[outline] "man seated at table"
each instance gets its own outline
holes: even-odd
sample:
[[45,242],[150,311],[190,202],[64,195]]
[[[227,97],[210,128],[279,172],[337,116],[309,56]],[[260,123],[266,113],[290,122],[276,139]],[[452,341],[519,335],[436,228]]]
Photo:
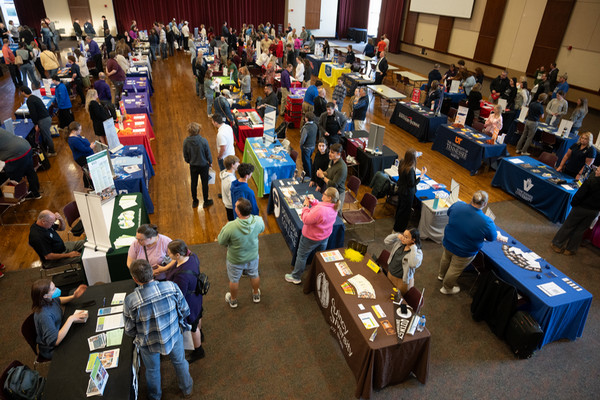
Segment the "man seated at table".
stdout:
[[36,252],[40,258],[44,268],[52,268],[70,264],[81,264],[81,253],[84,247],[85,240],[81,240],[73,242],[64,242],[57,232],[66,230],[66,223],[60,213],[47,210],[43,210],[39,214],[35,223],[31,224],[29,236],[29,244]]
[[[231,183],[231,199],[232,205],[236,204],[238,199],[243,198],[247,199],[250,203],[252,207],[252,214],[259,215],[259,210],[254,192],[247,183],[255,169],[254,165],[247,163],[240,163],[237,170],[239,178]],[[238,216],[236,212],[234,212],[234,217],[237,218]]]
[[0,160],[5,163],[4,170],[9,179],[18,182],[26,175],[30,192],[27,196],[28,199],[39,199],[42,197],[39,191],[40,187],[38,177],[33,164],[32,149],[28,141],[4,129],[0,128]]
[[366,127],[365,126],[366,116],[369,104],[369,101],[366,87],[362,86],[357,89],[359,96],[354,96],[354,100],[352,104],[352,119],[354,123],[354,129],[364,131]]
[[340,142],[346,123],[346,117],[340,111],[336,110],[334,103],[330,102],[326,104],[326,111],[320,115],[318,125],[320,136],[325,137],[329,146]]
[[139,350],[146,372],[146,380],[150,399],[160,399],[162,393],[161,386],[160,357],[168,355],[175,369],[179,387],[183,393],[185,398],[191,398],[193,389],[193,380],[189,372],[189,364],[185,357],[182,332],[192,328],[184,320],[190,313],[189,307],[182,292],[176,284],[170,281],[159,282],[154,279],[152,266],[145,259],[137,259],[130,265],[130,273],[137,286],[135,290],[126,297],[123,305],[124,327],[125,334],[134,338],[134,342]]
[[375,70],[375,85],[379,85],[382,84],[383,80],[387,74],[388,68],[388,63],[386,57],[386,53],[385,51],[381,51],[380,53],[379,51],[379,58],[376,65]]
[[438,280],[444,282],[440,292],[447,295],[460,293],[460,287],[456,285],[458,277],[462,272],[473,260],[483,245],[484,241],[494,241],[497,237],[496,227],[492,219],[483,213],[483,209],[488,205],[488,193],[480,190],[474,193],[470,204],[460,201],[453,204],[447,211],[448,221],[444,231],[443,250],[438,276]]
[[261,118],[264,120],[264,116],[266,109],[266,105],[272,106],[276,111],[276,116],[280,115],[279,114],[277,94],[274,91],[272,84],[266,84],[264,88],[265,98],[257,98],[256,109]]
[[[345,194],[345,184],[347,176],[347,165],[341,158],[342,146],[339,142],[330,147],[329,156],[330,162],[327,170],[325,171],[318,169],[316,173],[317,177],[322,179],[327,187],[333,187],[338,190],[339,196],[340,204],[344,204]],[[341,217],[342,208],[341,206],[338,211]]]

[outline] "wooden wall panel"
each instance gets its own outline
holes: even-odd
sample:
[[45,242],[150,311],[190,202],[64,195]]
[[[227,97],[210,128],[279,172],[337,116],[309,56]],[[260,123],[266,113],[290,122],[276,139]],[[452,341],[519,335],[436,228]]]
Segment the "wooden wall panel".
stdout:
[[306,0],[305,19],[305,25],[306,29],[320,29],[320,18],[321,4],[321,0]]
[[[78,18],[83,31],[83,26],[87,19],[91,19],[91,14],[88,0],[68,0],[68,4],[69,10],[72,20]],[[94,23],[94,21],[91,22]]]
[[435,50],[447,53],[451,34],[454,22],[454,17],[440,16],[438,24],[438,28],[435,41],[434,48]]
[[407,43],[414,44],[416,32],[417,23],[418,19],[418,13],[408,12],[404,32],[403,41]]
[[540,65],[545,65],[547,68],[551,62],[555,62],[567,28],[576,0],[548,0],[542,19],[530,58],[526,72],[532,75]]
[[487,63],[491,62],[496,42],[506,6],[507,0],[495,0],[486,2],[484,14],[474,55],[474,60],[480,62]]

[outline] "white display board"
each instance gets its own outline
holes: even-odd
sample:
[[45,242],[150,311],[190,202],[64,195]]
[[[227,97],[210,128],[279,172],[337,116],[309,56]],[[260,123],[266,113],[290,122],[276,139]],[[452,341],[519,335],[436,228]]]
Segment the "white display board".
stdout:
[[115,125],[114,118],[110,118],[104,121],[103,120],[103,125],[107,140],[110,151],[113,153],[117,151],[123,147],[120,142]]
[[529,107],[525,106],[523,106],[520,111],[520,113],[517,119],[517,121],[522,122],[522,123],[525,122],[525,118],[526,118],[528,113]]
[[86,158],[92,181],[94,185],[95,193],[99,195],[103,201],[116,197],[117,194],[114,182],[112,170],[110,163],[108,152],[105,150],[91,155]]
[[276,140],[275,133],[275,122],[277,117],[276,114],[276,108],[270,105],[266,105],[264,116],[264,122],[263,120],[264,126],[263,136],[266,143],[272,143]]
[[456,80],[452,80],[451,83],[451,85],[449,93],[459,93],[460,81]]
[[80,215],[81,220],[85,230],[87,239],[85,247],[99,251],[107,252],[112,246],[110,241],[108,224],[106,222],[102,207],[102,200],[99,195],[80,192],[74,192],[74,195]]
[[466,125],[466,120],[468,112],[468,108],[463,106],[459,106],[457,112],[457,114],[455,119],[455,123],[464,126]]
[[410,12],[440,15],[448,17],[464,18],[471,19],[475,0],[454,0],[450,1],[446,0],[412,0],[410,3]]
[[562,119],[558,128],[557,135],[560,136],[565,137],[569,135],[573,125],[573,121]]

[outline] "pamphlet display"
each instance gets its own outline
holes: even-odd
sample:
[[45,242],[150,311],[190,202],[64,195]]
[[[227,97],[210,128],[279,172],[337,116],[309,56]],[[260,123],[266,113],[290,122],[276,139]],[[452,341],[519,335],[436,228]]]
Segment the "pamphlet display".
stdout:
[[109,148],[112,153],[114,153],[121,149],[124,146],[120,143],[113,118],[109,118],[103,122],[104,129]]
[[455,124],[459,124],[460,125],[465,126],[468,112],[468,108],[463,106],[459,106],[455,120]]
[[459,80],[452,80],[450,89],[449,93],[457,93],[459,92],[460,82]]
[[103,202],[114,198],[117,194],[112,173],[108,154],[106,150],[89,156],[85,159],[87,159],[88,166],[96,194],[100,196]]
[[520,110],[519,117],[518,115],[517,121],[520,122],[524,123],[528,113],[528,109],[530,109],[526,106],[522,106]]
[[106,221],[102,212],[102,201],[99,195],[78,192],[73,192],[75,199],[86,234],[86,239],[85,247],[99,251],[107,252],[112,247]]
[[558,128],[556,135],[564,137],[568,137],[572,128],[573,122],[566,119],[562,119]]

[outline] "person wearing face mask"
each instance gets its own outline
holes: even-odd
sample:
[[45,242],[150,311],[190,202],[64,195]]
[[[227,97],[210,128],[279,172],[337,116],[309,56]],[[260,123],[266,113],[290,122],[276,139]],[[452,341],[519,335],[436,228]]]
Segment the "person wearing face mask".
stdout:
[[35,223],[30,227],[29,240],[29,244],[36,252],[39,256],[44,268],[52,268],[69,264],[77,263],[81,264],[81,253],[83,249],[85,241],[83,240],[72,242],[64,242],[57,232],[65,230],[66,224],[62,216],[57,212],[53,212],[49,210],[43,210],[39,214]]
[[82,323],[86,321],[87,313],[81,310],[69,316],[61,328],[61,323],[63,319],[63,314],[62,305],[80,297],[87,289],[87,285],[80,285],[71,296],[61,296],[61,290],[55,286],[51,279],[47,278],[43,278],[34,282],[31,288],[32,308],[34,315],[34,321],[36,330],[38,347],[40,355],[47,359],[52,359],[54,348],[59,345],[66,336],[73,323]]
[[415,270],[422,264],[423,254],[421,248],[420,234],[417,228],[406,229],[403,233],[393,233],[387,236],[384,240],[385,245],[393,245],[388,262],[388,278],[396,288],[398,288],[403,295],[414,286],[414,276]]

